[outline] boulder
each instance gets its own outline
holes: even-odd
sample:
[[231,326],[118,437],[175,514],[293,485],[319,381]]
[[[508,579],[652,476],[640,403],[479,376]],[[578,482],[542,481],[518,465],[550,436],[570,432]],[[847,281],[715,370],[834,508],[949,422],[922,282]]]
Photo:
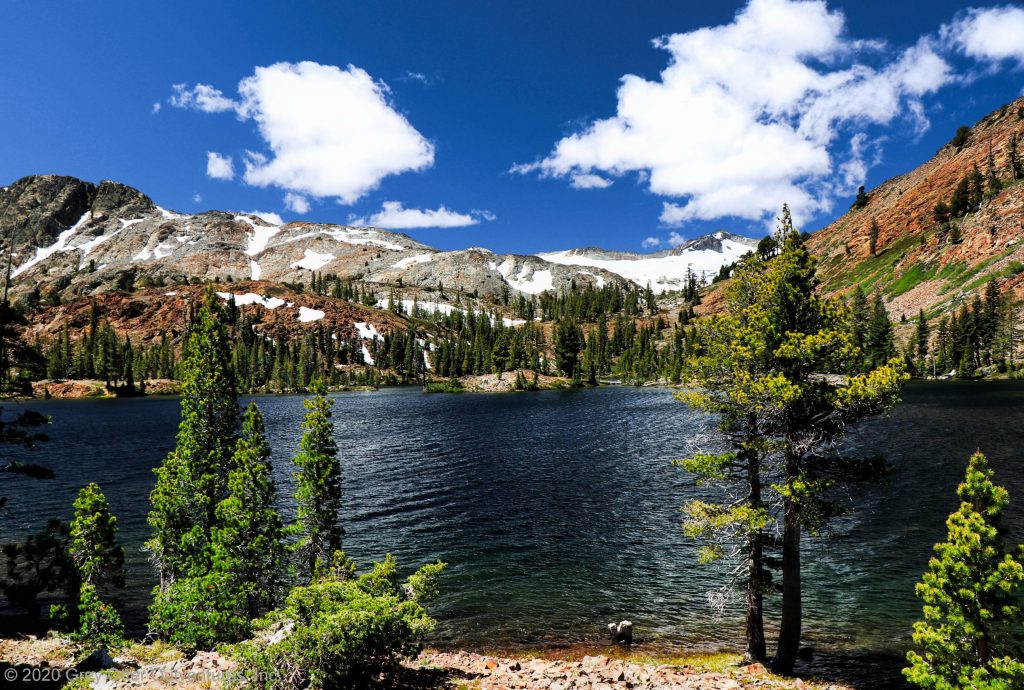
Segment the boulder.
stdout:
[[624,644],[631,644],[633,639],[633,624],[629,621],[622,621],[618,623],[609,623],[607,627],[614,642]]
[[114,668],[116,664],[114,660],[105,648],[100,648],[95,650],[91,653],[75,666],[76,670],[83,673],[95,672]]

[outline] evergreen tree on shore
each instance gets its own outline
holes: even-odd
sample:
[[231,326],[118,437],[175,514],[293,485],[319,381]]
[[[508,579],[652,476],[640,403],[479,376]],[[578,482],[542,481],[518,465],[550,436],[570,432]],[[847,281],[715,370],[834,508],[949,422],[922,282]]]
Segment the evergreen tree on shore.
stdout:
[[304,401],[306,413],[302,426],[304,433],[300,442],[300,450],[293,459],[296,469],[296,495],[299,539],[295,546],[298,570],[304,582],[311,582],[333,563],[334,553],[341,550],[344,531],[338,520],[342,502],[342,475],[331,417],[331,410],[334,401],[327,398],[322,382],[316,381],[309,387],[314,396]]
[[213,533],[213,558],[215,568],[231,575],[233,585],[240,589],[241,615],[250,620],[266,614],[279,602],[282,591],[282,570],[284,557],[282,520],[276,508],[277,494],[270,463],[271,450],[265,436],[263,417],[255,403],[250,403],[243,420],[241,437],[237,443],[228,480],[229,495],[216,507],[217,524]]
[[116,541],[117,523],[99,486],[92,483],[81,489],[74,503],[75,515],[70,527],[69,553],[81,579],[81,583],[77,596],[76,628],[71,637],[81,643],[96,646],[114,646],[123,639],[123,626],[119,615],[109,600],[110,589],[124,587],[124,550]]
[[168,587],[179,577],[200,575],[210,571],[210,544],[217,504],[226,496],[228,471],[237,440],[238,406],[234,375],[230,357],[231,350],[223,310],[212,288],[208,288],[186,338],[181,403],[182,416],[175,447],[156,471],[157,483],[150,497],[152,506],[147,520],[154,533],[146,545],[157,568],[161,589]]
[[1009,502],[1008,491],[992,482],[993,473],[984,455],[979,452],[971,456],[964,481],[956,489],[961,501],[959,509],[947,518],[948,540],[935,546],[935,554],[916,589],[918,596],[924,603],[924,620],[914,624],[913,639],[918,648],[907,653],[909,665],[903,674],[918,687],[939,690],[1000,690],[1024,687],[1024,641],[1020,637],[1024,624],[1019,594],[1024,580],[1024,546],[1018,546],[1015,554],[1006,547],[1006,529],[1001,525],[1001,517]]
[[[768,525],[765,504],[778,508],[771,516],[782,524],[782,612],[774,669],[790,674],[799,648],[802,626],[801,533],[820,534],[830,519],[846,510],[837,489],[851,483],[877,478],[883,468],[881,462],[845,457],[836,450],[849,425],[894,406],[905,375],[900,362],[895,360],[865,371],[863,354],[853,339],[851,317],[841,300],[824,298],[818,293],[815,258],[809,253],[784,206],[778,234],[781,253],[768,261],[751,261],[737,270],[726,315],[704,322],[708,335],[701,339],[708,360],[701,394],[722,407],[727,424],[732,413],[732,453],[705,458],[694,468],[706,476],[736,480],[748,489],[711,510],[691,505],[690,516],[709,522],[738,524],[738,537],[748,537]],[[770,502],[749,488],[763,470],[765,464],[773,479]],[[763,577],[756,567],[749,571],[759,580]]]

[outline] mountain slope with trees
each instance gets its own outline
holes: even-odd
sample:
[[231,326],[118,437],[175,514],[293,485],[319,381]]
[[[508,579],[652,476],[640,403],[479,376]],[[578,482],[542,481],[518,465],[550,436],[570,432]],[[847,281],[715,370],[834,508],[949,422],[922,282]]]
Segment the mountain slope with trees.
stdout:
[[811,251],[820,257],[820,275],[828,292],[847,292],[858,286],[868,293],[879,292],[893,317],[912,319],[922,310],[929,320],[953,313],[983,291],[987,282],[998,279],[1001,292],[1012,291],[1019,296],[1024,286],[1024,98],[998,108],[971,127],[962,126],[933,158],[911,172],[894,178],[869,191],[861,190],[851,210],[828,226],[812,234],[808,243]]

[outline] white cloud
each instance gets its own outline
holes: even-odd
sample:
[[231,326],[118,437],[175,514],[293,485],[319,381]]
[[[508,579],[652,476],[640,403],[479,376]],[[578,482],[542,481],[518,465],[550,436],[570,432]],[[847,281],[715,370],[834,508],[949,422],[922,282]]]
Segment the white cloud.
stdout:
[[375,81],[363,70],[350,65],[346,70],[310,62],[296,64],[282,63],[256,69],[255,74],[240,83],[240,115],[255,121],[272,154],[270,159],[262,155],[251,155],[246,162],[245,182],[258,186],[275,186],[316,197],[336,197],[341,203],[350,204],[377,187],[385,176],[422,169],[434,164],[434,148],[387,100],[388,91],[385,85]]
[[305,197],[332,198],[349,205],[377,187],[386,176],[428,168],[434,163],[434,146],[390,105],[388,85],[374,80],[365,70],[349,65],[346,69],[307,61],[299,63],[280,63],[258,68],[238,85],[239,99],[234,101],[212,86],[200,84],[190,88],[183,84],[175,85],[171,105],[209,112],[234,111],[240,119],[255,121],[267,151],[246,152],[244,182],[259,187],[273,186]]
[[674,232],[670,232],[667,242],[672,248],[677,247],[685,243],[686,239],[678,233],[673,231]]
[[650,236],[645,238],[641,243],[642,248],[647,249],[659,247],[662,243],[660,239],[654,236]]
[[310,209],[310,204],[308,200],[305,196],[291,192],[290,192],[285,195],[284,202],[286,208],[300,215],[308,213]]
[[200,193],[199,194],[198,192],[193,195],[192,199],[193,203],[198,204],[202,202],[203,198]]
[[232,158],[229,156],[224,156],[216,152],[210,151],[207,154],[207,168],[206,173],[211,179],[224,180],[230,180],[234,178],[234,170]]
[[[568,178],[573,186],[585,176],[638,174],[651,192],[667,198],[660,219],[667,225],[731,216],[769,223],[785,201],[789,203],[798,222],[830,209],[838,193],[863,183],[867,168],[859,156],[871,147],[863,140],[855,148],[844,145],[840,133],[854,135],[873,125],[887,125],[907,113],[919,130],[923,119],[920,98],[953,80],[949,65],[927,39],[891,57],[883,66],[872,66],[860,60],[884,61],[883,43],[851,40],[844,33],[844,16],[821,1],[751,0],[729,24],[666,36],[653,43],[669,54],[669,64],[654,81],[634,75],[623,76],[617,94],[617,113],[558,141],[549,155],[536,163],[512,167],[514,172],[538,172],[541,176]],[[841,169],[841,185],[832,178]]]
[[153,103],[151,109],[151,113],[154,114],[158,114],[161,109],[162,105],[159,101]]
[[1014,60],[1024,67],[1024,8],[1008,6],[981,9],[971,8],[951,23],[943,27],[942,34],[947,41],[968,56],[981,61],[1000,62],[1006,60]]
[[495,215],[485,211],[474,211],[470,214],[458,213],[442,206],[436,210],[404,208],[400,201],[384,201],[380,211],[368,217],[350,217],[349,221],[351,225],[376,227],[390,229],[447,228],[469,226],[479,224],[481,217],[485,220],[495,220]]
[[249,215],[256,216],[273,225],[283,225],[286,223],[278,213],[265,211],[239,211],[239,215]]
[[612,185],[613,181],[600,175],[585,173],[575,173],[570,178],[570,185],[576,189],[603,189]]
[[190,89],[186,84],[176,84],[172,86],[174,94],[167,101],[174,107],[190,109],[210,113],[228,112],[235,109],[237,105],[233,100],[225,97],[221,91],[209,85],[203,84],[197,84]]

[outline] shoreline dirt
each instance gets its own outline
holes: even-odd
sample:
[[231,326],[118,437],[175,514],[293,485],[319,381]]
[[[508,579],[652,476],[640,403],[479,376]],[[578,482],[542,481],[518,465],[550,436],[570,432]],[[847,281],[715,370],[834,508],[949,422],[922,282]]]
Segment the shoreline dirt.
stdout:
[[[846,685],[773,676],[761,665],[737,666],[737,655],[704,653],[689,657],[665,658],[595,654],[581,656],[573,654],[558,657],[511,654],[482,654],[477,652],[428,650],[406,662],[400,672],[381,681],[378,687],[396,690],[741,690],[747,688],[786,690],[852,690]],[[236,662],[217,652],[199,652],[189,658],[164,643],[136,644],[114,655],[115,668],[99,671],[76,670],[76,648],[66,640],[57,637],[0,639],[0,672],[6,674],[4,688],[57,687],[69,682],[74,689],[133,690],[215,690],[229,687],[238,679]]]

